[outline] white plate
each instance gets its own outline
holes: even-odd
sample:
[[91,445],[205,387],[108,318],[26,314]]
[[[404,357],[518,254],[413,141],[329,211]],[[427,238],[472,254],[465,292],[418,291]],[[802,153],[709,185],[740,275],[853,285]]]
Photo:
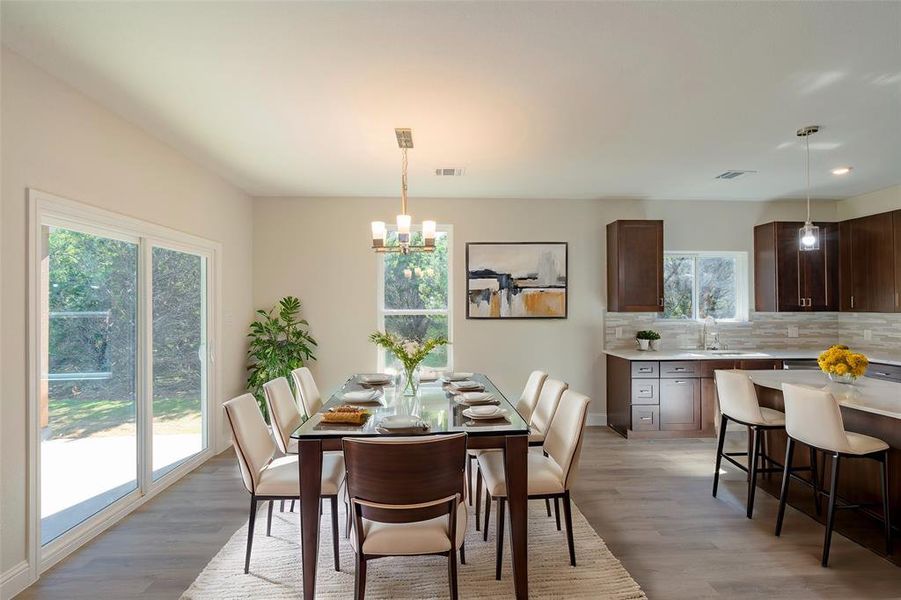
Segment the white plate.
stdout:
[[461,372],[443,372],[442,377],[445,381],[449,382],[458,381],[462,381],[467,379],[473,376],[473,373]]
[[438,377],[437,373],[433,372],[422,372],[420,376],[420,382],[424,383],[437,381]]
[[369,390],[357,390],[344,393],[342,399],[346,402],[369,402],[378,399],[381,395],[381,390]]
[[378,373],[372,374],[361,374],[359,377],[360,381],[367,384],[381,384],[388,383],[392,381],[392,376],[388,374]]
[[479,390],[483,390],[484,386],[478,382],[470,380],[463,380],[457,381],[450,384],[452,388],[462,391],[470,390],[474,391]]
[[379,423],[379,427],[386,429],[406,429],[423,428],[423,421],[418,417],[410,415],[391,415],[383,418]]
[[457,396],[456,401],[461,404],[468,405],[491,404],[496,402],[496,399],[493,394],[484,392],[466,392]]
[[505,416],[504,411],[495,406],[475,406],[464,410],[462,414],[469,418],[478,420],[483,419],[497,419]]

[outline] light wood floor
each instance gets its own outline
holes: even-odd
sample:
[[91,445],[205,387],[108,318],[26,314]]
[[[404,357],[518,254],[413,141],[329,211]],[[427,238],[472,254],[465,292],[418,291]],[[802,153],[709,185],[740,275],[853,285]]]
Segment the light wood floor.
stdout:
[[[604,428],[591,428],[587,435],[574,499],[581,510],[651,599],[748,598],[901,598],[901,569],[840,536],[834,537],[830,569],[819,567],[823,528],[802,514],[789,508],[781,540],[772,535],[777,501],[765,494],[759,494],[753,521],[744,517],[745,476],[728,466],[722,479],[718,500],[710,496],[714,449],[712,440],[628,441]],[[210,461],[50,571],[18,599],[84,599],[177,598],[246,518],[249,498],[242,488],[233,455],[228,451]],[[561,552],[565,552],[565,538],[561,537]]]

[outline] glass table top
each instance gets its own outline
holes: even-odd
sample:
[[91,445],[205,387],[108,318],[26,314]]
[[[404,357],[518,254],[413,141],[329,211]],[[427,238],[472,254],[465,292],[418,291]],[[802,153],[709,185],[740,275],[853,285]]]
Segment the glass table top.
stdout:
[[[465,432],[470,435],[507,435],[528,433],[528,424],[486,375],[476,373],[470,378],[482,384],[485,392],[493,394],[498,402],[497,406],[503,413],[503,417],[489,420],[474,420],[463,415],[463,411],[468,407],[457,402],[454,395],[441,380],[422,383],[415,396],[404,396],[400,388],[393,384],[371,388],[362,384],[359,375],[354,375],[325,402],[321,410],[306,421],[292,433],[291,438],[321,438],[354,436],[419,435]],[[346,403],[367,409],[371,416],[361,425],[352,425],[323,422],[321,417],[332,408],[346,404],[344,397],[345,393],[366,389],[382,390],[382,394],[377,403],[370,404],[351,402]],[[392,415],[407,415],[417,417],[427,426],[420,431],[403,430],[389,433],[380,426],[382,420]]]

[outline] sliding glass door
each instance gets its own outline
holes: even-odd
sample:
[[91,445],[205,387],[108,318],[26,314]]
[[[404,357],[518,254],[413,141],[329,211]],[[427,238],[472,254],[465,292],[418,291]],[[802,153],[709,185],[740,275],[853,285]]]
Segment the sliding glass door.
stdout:
[[209,456],[210,432],[216,429],[206,402],[216,393],[211,341],[215,332],[215,265],[219,244],[40,192],[29,191],[34,223],[30,245],[29,295],[32,306],[29,328],[32,385],[29,390],[29,420],[35,454],[29,468],[30,498],[34,499],[29,534],[39,564],[51,564],[126,512]]
[[39,397],[41,472],[41,543],[45,545],[138,487],[137,431],[138,311],[138,266],[139,246],[136,240],[118,239],[57,227],[43,226],[42,235],[43,256],[40,332],[45,348]]
[[207,335],[206,286],[207,276],[206,259],[202,256],[161,247],[152,247],[152,409],[152,463],[153,479],[157,479],[206,447],[205,421],[204,417],[207,389]]

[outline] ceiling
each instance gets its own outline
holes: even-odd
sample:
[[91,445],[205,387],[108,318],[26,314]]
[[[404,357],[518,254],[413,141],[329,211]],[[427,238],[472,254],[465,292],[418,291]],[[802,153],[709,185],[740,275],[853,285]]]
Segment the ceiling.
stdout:
[[[2,2],[2,43],[254,195],[387,196],[398,194],[400,161],[393,128],[413,127],[415,147],[410,153],[410,196],[763,200],[803,196],[803,152],[793,132],[803,125],[820,124],[823,130],[811,140],[813,195],[821,199],[846,197],[901,183],[901,2],[546,3],[54,2]],[[759,171],[729,182],[713,178],[730,168]],[[435,177],[437,167],[466,167],[463,177]],[[828,171],[842,165],[854,165],[852,175],[837,178]]]

